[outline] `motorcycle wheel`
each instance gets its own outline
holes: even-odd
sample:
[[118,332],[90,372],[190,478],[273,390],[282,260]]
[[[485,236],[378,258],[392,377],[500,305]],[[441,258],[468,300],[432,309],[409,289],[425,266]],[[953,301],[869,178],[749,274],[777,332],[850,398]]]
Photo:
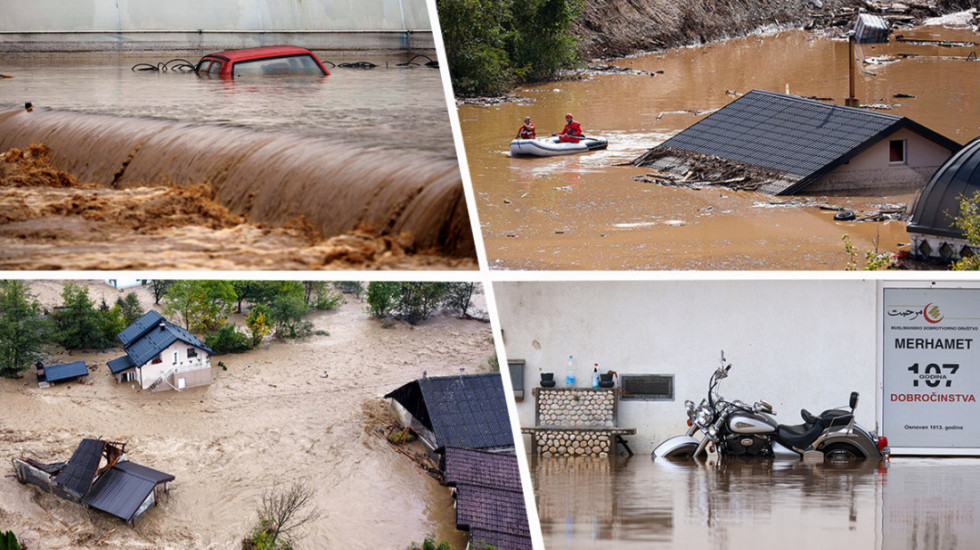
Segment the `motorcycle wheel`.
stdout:
[[833,443],[823,448],[822,451],[827,461],[845,463],[854,462],[864,460],[865,456],[855,447],[847,443]]

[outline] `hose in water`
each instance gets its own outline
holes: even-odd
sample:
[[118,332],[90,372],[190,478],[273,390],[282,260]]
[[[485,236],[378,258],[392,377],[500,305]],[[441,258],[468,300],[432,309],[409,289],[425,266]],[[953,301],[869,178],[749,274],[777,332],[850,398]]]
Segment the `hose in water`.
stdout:
[[413,57],[407,62],[397,64],[397,66],[404,67],[416,65],[421,65],[413,62],[418,58],[423,58],[428,61],[422,65],[433,68],[438,68],[438,61],[433,60],[427,56],[422,54],[418,54]]

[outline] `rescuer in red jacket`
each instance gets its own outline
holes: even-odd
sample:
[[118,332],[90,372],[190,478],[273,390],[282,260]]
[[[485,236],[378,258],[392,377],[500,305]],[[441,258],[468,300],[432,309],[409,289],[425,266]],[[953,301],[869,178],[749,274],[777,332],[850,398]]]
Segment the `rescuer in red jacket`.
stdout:
[[535,126],[531,121],[531,117],[526,116],[522,126],[519,130],[515,139],[535,139],[536,135]]
[[570,113],[565,116],[567,123],[561,133],[557,134],[559,137],[559,141],[577,143],[584,137],[580,123],[573,120],[573,116]]

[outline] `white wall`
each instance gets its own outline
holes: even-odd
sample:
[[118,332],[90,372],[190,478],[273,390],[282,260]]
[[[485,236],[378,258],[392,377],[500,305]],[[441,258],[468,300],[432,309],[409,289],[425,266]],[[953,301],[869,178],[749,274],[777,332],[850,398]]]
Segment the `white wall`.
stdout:
[[686,398],[696,402],[706,395],[708,378],[717,366],[721,349],[733,365],[729,378],[720,383],[723,397],[751,402],[764,398],[774,405],[780,423],[800,424],[800,407],[816,413],[826,408],[846,405],[851,391],[860,391],[862,398],[857,410],[857,421],[872,430],[875,426],[876,364],[876,285],[874,281],[726,281],[578,282],[497,282],[494,287],[507,358],[526,360],[525,385],[528,389],[525,399],[517,404],[521,426],[534,425],[534,401],[529,389],[538,385],[539,369],[556,373],[559,385],[563,385],[568,354],[575,355],[578,386],[590,385],[592,365],[598,361],[600,372],[611,369],[623,373],[675,374],[675,401],[620,401],[618,425],[639,430],[630,441],[634,452],[648,453],[661,441],[686,429],[683,403]]
[[[188,344],[178,340],[171,345],[161,353],[161,363],[153,364],[152,360],[139,368],[141,387],[145,389],[154,383],[162,374],[175,368],[177,373],[210,368],[210,357],[206,351],[196,348],[197,356],[192,358],[187,355],[188,348],[193,347]],[[174,353],[177,353],[177,363],[174,362]]]

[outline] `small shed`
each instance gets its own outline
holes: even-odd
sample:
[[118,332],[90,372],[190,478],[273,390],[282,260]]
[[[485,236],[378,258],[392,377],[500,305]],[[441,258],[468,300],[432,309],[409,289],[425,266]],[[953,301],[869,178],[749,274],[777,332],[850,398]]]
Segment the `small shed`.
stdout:
[[85,361],[77,361],[68,363],[46,366],[39,362],[36,365],[38,383],[40,388],[46,388],[55,383],[81,379],[85,379],[89,374]]
[[451,447],[446,447],[441,465],[445,483],[454,488],[456,498],[457,528],[469,532],[471,541],[478,548],[489,545],[501,550],[530,550],[532,546],[526,508],[516,456],[512,455]]
[[144,513],[158,501],[159,493],[168,491],[168,484],[176,478],[172,475],[127,461],[119,462],[99,477],[90,491],[83,499],[84,503],[91,507],[105,512],[124,520],[133,526]]
[[975,254],[979,251],[967,243],[963,231],[953,225],[960,210],[960,199],[971,197],[980,190],[980,137],[973,140],[950,158],[935,172],[913,206],[913,213],[906,227],[911,239],[911,253],[921,259],[937,259],[948,261]]
[[817,100],[754,89],[634,160],[632,164],[684,176],[699,166],[721,161],[741,166],[760,182],[757,189],[773,195],[816,194],[881,194],[914,191],[924,188],[931,174],[961,146],[954,141],[908,118],[861,109],[825,103]]
[[440,450],[448,446],[477,449],[496,450],[513,450],[514,442],[500,373],[483,374],[433,377],[424,377],[408,383],[384,396],[393,400],[393,407],[405,425],[411,427],[418,433],[422,442],[433,456]]

